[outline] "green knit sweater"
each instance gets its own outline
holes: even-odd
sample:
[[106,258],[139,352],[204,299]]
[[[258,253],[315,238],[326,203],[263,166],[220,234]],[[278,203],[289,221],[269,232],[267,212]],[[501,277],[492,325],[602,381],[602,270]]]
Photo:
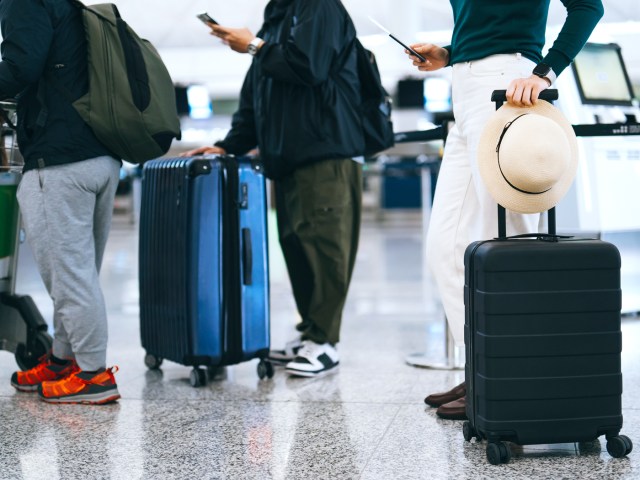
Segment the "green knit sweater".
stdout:
[[545,33],[550,0],[450,0],[454,16],[454,27],[451,45],[446,47],[450,53],[450,64],[477,60],[494,54],[519,53],[537,63],[543,62],[552,67],[556,76],[569,65],[584,45],[604,12],[601,0],[561,0],[567,10],[567,16],[563,27],[558,37],[543,59],[542,52],[545,42]]

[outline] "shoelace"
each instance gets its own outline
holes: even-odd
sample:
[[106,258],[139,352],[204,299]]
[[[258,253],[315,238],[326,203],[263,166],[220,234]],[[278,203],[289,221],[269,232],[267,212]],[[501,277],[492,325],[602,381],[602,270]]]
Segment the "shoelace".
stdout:
[[300,345],[304,344],[302,343],[300,339],[295,339],[286,343],[284,349],[285,353],[296,353],[293,351],[297,348],[299,350],[301,349]]
[[89,379],[83,379],[77,375],[83,372],[77,372],[71,376],[77,377],[78,381],[82,382],[86,385],[91,384],[102,384],[109,381],[115,382],[114,374],[119,370],[119,366],[114,366],[104,370],[104,371],[100,373],[95,375]]
[[48,366],[50,365],[51,361],[49,355],[50,354],[45,354],[38,358],[38,364],[34,367],[24,372],[24,373],[31,372],[35,373],[39,373]]
[[25,372],[26,373],[33,374],[37,376],[40,376],[47,367],[50,366],[51,362],[46,359],[42,360],[40,363],[31,369]]
[[299,351],[298,350],[297,356],[304,357],[314,357],[318,346],[314,342],[308,341],[303,341],[303,345]]
[[50,378],[47,374],[49,365],[50,367],[53,363],[50,358],[48,354],[43,354],[38,360],[39,363],[34,367],[26,371],[20,373],[22,377],[30,380],[34,379],[37,381],[43,378]]

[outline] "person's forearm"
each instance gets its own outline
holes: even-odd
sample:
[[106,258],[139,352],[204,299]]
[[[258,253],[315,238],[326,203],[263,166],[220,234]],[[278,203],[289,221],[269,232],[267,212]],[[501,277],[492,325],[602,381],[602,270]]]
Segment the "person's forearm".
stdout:
[[587,41],[593,30],[603,15],[604,11],[600,0],[562,0],[567,10],[567,18],[556,40],[545,57],[542,62],[550,66],[555,75],[559,75],[573,60]]

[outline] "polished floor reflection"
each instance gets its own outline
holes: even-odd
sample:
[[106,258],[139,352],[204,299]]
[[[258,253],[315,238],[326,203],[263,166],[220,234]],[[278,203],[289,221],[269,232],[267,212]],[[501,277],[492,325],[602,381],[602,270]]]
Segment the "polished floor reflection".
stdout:
[[[508,465],[492,466],[486,462],[484,444],[465,443],[460,422],[440,420],[422,401],[426,394],[449,387],[463,380],[463,371],[435,371],[408,366],[404,359],[410,353],[425,352],[437,360],[444,355],[442,314],[429,276],[424,273],[422,229],[419,217],[386,215],[383,221],[365,220],[361,247],[343,325],[340,373],[319,379],[290,379],[279,369],[272,380],[259,381],[255,361],[225,369],[204,388],[191,388],[188,368],[165,361],[160,372],[146,370],[139,338],[136,229],[124,218],[116,218],[104,264],[102,279],[109,308],[110,330],[109,362],[120,366],[117,378],[122,399],[116,404],[101,407],[48,405],[29,394],[16,393],[8,383],[16,364],[10,352],[0,352],[0,479],[292,479],[542,479],[640,479],[636,450],[627,458],[613,460],[606,451],[604,438],[593,444],[563,444],[513,448],[513,458]],[[640,338],[640,318],[624,320],[623,394],[624,432],[640,447],[640,351],[635,346]],[[292,336],[296,315],[283,263],[273,234],[270,247],[272,282],[272,345],[279,346]],[[19,292],[32,294],[46,318],[51,317],[51,307],[26,247],[20,260]]]

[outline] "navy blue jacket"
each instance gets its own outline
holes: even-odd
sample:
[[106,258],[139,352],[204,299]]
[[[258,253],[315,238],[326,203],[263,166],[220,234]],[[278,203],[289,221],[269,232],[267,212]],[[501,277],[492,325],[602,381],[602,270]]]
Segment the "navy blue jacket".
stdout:
[[0,73],[0,99],[17,98],[18,143],[25,162],[25,170],[75,162],[110,154],[106,147],[99,142],[88,125],[81,118],[71,104],[47,78],[54,78],[77,98],[88,91],[87,53],[86,42],[79,9],[68,0],[0,0],[0,26],[2,34]]
[[290,173],[300,166],[323,160],[355,157],[364,154],[364,140],[360,112],[360,86],[358,77],[354,41],[356,33],[352,21],[339,0],[273,0],[266,6],[264,23],[257,35],[266,42],[253,61],[242,86],[239,110],[234,114],[231,131],[223,141],[216,143],[229,153],[243,154],[258,146],[267,177],[278,179]]

